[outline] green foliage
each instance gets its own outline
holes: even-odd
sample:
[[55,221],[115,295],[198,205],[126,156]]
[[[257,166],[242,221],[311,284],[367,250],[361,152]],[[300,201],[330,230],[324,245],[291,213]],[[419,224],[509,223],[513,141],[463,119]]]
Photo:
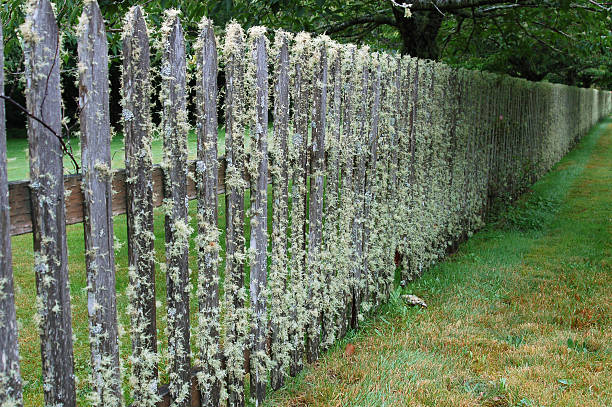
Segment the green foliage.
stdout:
[[443,51],[441,57],[449,64],[501,73],[536,81],[543,80],[587,87],[594,85],[608,89],[612,84],[612,60],[609,56],[609,50],[612,45],[610,13],[597,8],[587,1],[553,1],[547,0],[534,7],[519,7],[482,13],[482,17],[473,18],[468,12],[445,18],[439,37]]

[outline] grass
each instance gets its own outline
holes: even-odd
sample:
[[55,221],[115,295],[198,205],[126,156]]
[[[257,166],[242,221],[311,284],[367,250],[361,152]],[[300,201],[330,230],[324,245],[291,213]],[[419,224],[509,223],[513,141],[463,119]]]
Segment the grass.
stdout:
[[[17,129],[8,130],[7,149],[7,173],[8,181],[12,181],[25,180],[29,178],[28,149],[28,141],[26,137],[25,130]],[[123,135],[117,132],[112,139],[111,145],[112,169],[125,168],[124,157],[125,159]],[[156,136],[153,141],[151,149],[154,163],[160,163],[163,158],[163,143],[160,137]],[[196,158],[197,152],[197,135],[193,131],[188,134],[188,141],[189,159],[192,160]],[[80,165],[81,150],[79,138],[71,138],[67,144],[72,148],[73,154],[78,164]],[[219,155],[223,155],[225,150],[225,137],[224,128],[220,128],[218,136],[218,151]],[[66,174],[74,172],[74,166],[70,158],[64,155],[64,169]]]
[[[357,332],[351,332],[316,364],[306,369],[279,391],[270,395],[265,406],[488,406],[492,407],[595,406],[612,405],[612,304],[610,300],[612,270],[612,120],[601,123],[569,154],[512,207],[506,208],[495,221],[463,244],[455,254],[403,289],[396,290],[388,303]],[[407,308],[400,298],[403,293],[413,293],[425,299],[429,307],[425,309]],[[343,350],[348,342],[357,348],[353,355],[346,357]]]

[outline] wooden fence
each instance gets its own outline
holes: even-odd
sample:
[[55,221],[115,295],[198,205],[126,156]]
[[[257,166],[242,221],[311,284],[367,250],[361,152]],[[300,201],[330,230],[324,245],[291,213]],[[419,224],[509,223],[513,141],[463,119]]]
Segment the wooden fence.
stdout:
[[[92,383],[87,399],[93,406],[122,406],[127,392],[133,406],[244,406],[246,378],[254,405],[262,404],[268,386],[276,390],[338,339],[389,296],[399,265],[402,280],[415,278],[482,223],[481,219],[491,196],[514,196],[552,167],[612,106],[611,92],[539,83],[449,67],[443,64],[336,43],[325,36],[276,32],[270,45],[265,28],[253,27],[246,34],[238,24],[227,25],[224,38],[215,38],[212,22],[204,18],[195,48],[197,123],[188,123],[185,41],[177,11],[167,11],[159,42],[164,156],[162,166],[152,166],[151,81],[149,34],[141,8],[134,6],[126,17],[123,41],[123,128],[125,136],[125,170],[111,171],[107,43],[103,19],[96,1],[85,1],[78,31],[82,174],[65,177],[62,165],[59,35],[50,1],[32,1],[22,30],[26,70],[30,181],[7,184],[4,109],[0,109],[0,405],[23,405],[11,259],[11,235],[33,232],[39,314],[45,406],[75,406],[77,402],[73,356],[71,311],[67,269],[66,224],[84,222]],[[126,372],[120,371],[112,216],[127,212],[131,354]],[[169,384],[159,385],[155,292],[153,207],[163,206],[165,218]],[[198,325],[190,326],[189,240],[196,238]],[[217,156],[217,72],[224,69],[225,157]],[[197,131],[197,160],[187,163],[187,133],[194,124]],[[190,230],[187,202],[197,198],[197,229]],[[219,195],[225,198],[226,229],[218,230]],[[218,272],[225,258],[223,287]],[[129,375],[129,388],[122,388],[123,375]],[[219,239],[224,232],[226,247],[222,251]],[[271,112],[273,132],[267,131]]]

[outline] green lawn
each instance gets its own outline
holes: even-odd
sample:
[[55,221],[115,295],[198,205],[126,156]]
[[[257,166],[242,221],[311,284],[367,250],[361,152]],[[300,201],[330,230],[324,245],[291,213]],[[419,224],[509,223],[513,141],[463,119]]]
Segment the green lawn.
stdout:
[[[508,208],[488,226],[461,246],[458,252],[403,289],[395,292],[390,304],[386,306],[358,332],[352,332],[314,366],[310,367],[269,398],[265,406],[488,406],[493,407],[586,406],[599,407],[612,405],[612,249],[612,120],[602,123],[512,208]],[[425,309],[407,308],[400,299],[402,293],[413,293],[425,299],[429,307]],[[355,346],[356,352],[347,358],[343,352],[348,342]]]
[[[28,144],[24,130],[9,130],[7,142],[7,175],[9,181],[27,180],[29,176],[28,149]],[[123,135],[118,133],[112,138],[111,145],[112,169],[125,168],[124,160],[125,156],[124,149]],[[163,142],[157,135],[152,144],[153,163],[161,163],[163,156]],[[193,131],[189,133],[188,140],[189,160],[195,159],[197,152],[197,134]],[[71,147],[76,160],[80,164],[81,148],[79,138],[71,138],[67,144]],[[218,152],[220,156],[224,154],[225,148],[225,133],[223,128],[220,128],[218,139]],[[64,169],[66,174],[74,173],[74,167],[70,157],[64,156]]]

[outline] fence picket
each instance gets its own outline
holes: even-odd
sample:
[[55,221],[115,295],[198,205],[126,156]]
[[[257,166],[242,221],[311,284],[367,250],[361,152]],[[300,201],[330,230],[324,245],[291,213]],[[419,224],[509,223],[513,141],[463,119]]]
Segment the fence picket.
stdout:
[[[11,244],[10,225],[9,194],[7,178],[6,131],[4,99],[0,99],[0,310],[4,310],[0,314],[0,406],[11,405],[17,407],[23,406],[21,373],[20,372],[18,338],[14,291]],[[2,25],[0,23],[0,95],[4,96],[4,54]]]
[[344,291],[344,301],[346,306],[340,331],[342,337],[353,324],[354,297],[356,282],[353,271],[355,259],[353,241],[353,225],[355,209],[354,178],[355,130],[354,121],[356,104],[354,98],[354,92],[355,84],[352,78],[356,47],[350,44],[342,52],[341,74],[344,85],[342,91],[342,121],[341,144],[345,146],[341,153],[341,204],[342,208],[340,229],[343,255],[345,260],[346,284]]
[[30,117],[28,121],[28,130],[33,221],[36,281],[39,309],[44,399],[46,405],[62,405],[67,407],[76,406],[70,300],[68,276],[62,157],[61,134],[61,115],[59,33],[52,7],[48,0],[39,0],[26,17],[26,29],[30,30],[24,41],[27,92],[26,97],[28,111],[41,120],[46,126]]
[[250,173],[251,179],[251,198],[250,217],[251,222],[249,254],[250,260],[250,288],[252,315],[250,366],[251,370],[250,380],[251,384],[251,394],[256,406],[261,405],[265,397],[267,377],[267,358],[266,351],[268,327],[267,318],[266,290],[267,282],[267,253],[268,239],[267,230],[268,144],[268,79],[267,56],[265,32],[259,27],[253,27],[249,32],[251,63],[255,65],[255,114],[253,126],[250,131],[251,141]]
[[231,407],[239,407],[244,405],[244,361],[245,343],[248,330],[244,306],[244,281],[245,249],[244,226],[244,198],[246,186],[245,178],[244,135],[245,96],[244,85],[244,32],[238,24],[233,23],[226,28],[224,55],[226,66],[226,139],[226,265],[225,276],[226,334],[224,347],[227,372],[228,402]]
[[170,364],[170,375],[169,391],[173,406],[182,406],[187,407],[191,405],[190,323],[189,318],[189,242],[191,231],[188,222],[187,177],[187,134],[189,130],[187,121],[186,98],[186,67],[184,34],[177,12],[173,10],[167,10],[162,28],[163,42],[162,69],[162,89],[161,94],[163,110],[162,116],[164,156],[163,166],[165,174],[164,181],[165,208],[166,270],[166,285],[168,305],[168,344]]
[[123,118],[125,138],[126,194],[128,241],[128,258],[130,282],[128,291],[130,302],[128,310],[131,318],[131,323],[133,395],[135,407],[153,406],[158,398],[156,389],[158,385],[155,286],[154,240],[153,225],[153,192],[152,175],[150,97],[150,56],[148,32],[142,11],[139,6],[134,6],[130,10],[124,23],[123,52]]
[[311,81],[311,73],[307,62],[311,58],[310,37],[307,33],[301,33],[296,36],[292,49],[291,64],[293,81],[292,86],[294,103],[292,120],[294,125],[290,153],[292,185],[291,192],[291,231],[290,286],[293,304],[291,314],[293,322],[290,332],[291,352],[290,375],[295,376],[303,369],[304,340],[305,330],[307,318],[305,305],[306,297],[304,290],[306,283],[306,254],[305,250],[306,240],[306,189],[308,173],[308,138],[310,113],[309,104],[310,98],[309,85]]
[[324,279],[320,258],[322,242],[322,233],[323,227],[322,220],[325,164],[325,138],[327,95],[327,77],[328,73],[327,60],[327,45],[324,39],[319,39],[320,43],[315,51],[316,58],[315,73],[313,84],[313,122],[311,147],[312,145],[312,156],[309,203],[308,256],[307,262],[310,276],[309,291],[310,318],[307,334],[307,348],[306,352],[308,363],[318,360],[321,334],[321,304],[322,286]]
[[362,314],[362,303],[368,283],[364,267],[365,263],[363,242],[364,230],[365,181],[367,156],[368,151],[365,142],[360,138],[365,134],[369,134],[369,108],[370,90],[369,61],[370,57],[368,48],[364,46],[357,51],[357,63],[355,69],[355,92],[358,96],[355,106],[356,117],[355,138],[356,148],[353,186],[356,208],[353,224],[353,239],[355,262],[353,266],[354,279],[356,283],[353,296],[353,308],[352,327],[357,328]]
[[321,255],[323,278],[322,296],[330,300],[323,302],[324,306],[322,310],[321,347],[323,351],[327,350],[339,336],[341,321],[345,305],[344,298],[344,286],[346,282],[345,265],[341,263],[342,256],[339,236],[340,218],[338,211],[340,198],[339,186],[340,182],[340,172],[341,98],[342,78],[340,60],[340,54],[341,48],[339,44],[331,42],[328,49],[329,80],[328,93],[329,105],[327,112],[329,118],[325,144],[327,151],[327,180],[323,213],[323,250]]
[[80,67],[79,98],[83,179],[84,238],[85,242],[87,275],[89,324],[94,405],[101,406],[122,406],[121,379],[119,369],[118,336],[115,284],[115,267],[113,241],[113,227],[111,171],[109,98],[108,71],[108,48],[104,22],[96,0],[84,4],[79,31],[78,51]]
[[285,372],[288,366],[288,353],[286,349],[286,343],[288,339],[288,308],[290,304],[287,287],[288,258],[287,253],[288,201],[288,188],[289,184],[288,171],[289,97],[289,71],[288,34],[280,30],[275,33],[276,61],[274,95],[274,125],[273,142],[271,153],[270,173],[272,177],[273,203],[273,218],[271,250],[270,279],[269,283],[270,297],[271,342],[270,346],[272,366],[270,374],[271,387],[275,390],[279,389],[284,384]]
[[197,128],[198,132],[196,175],[197,180],[198,218],[198,236],[196,240],[198,251],[198,296],[199,308],[197,341],[199,349],[199,362],[201,370],[198,376],[203,407],[217,407],[219,403],[223,373],[221,364],[219,311],[219,264],[218,193],[218,171],[219,163],[217,157],[218,120],[217,115],[217,75],[218,65],[216,43],[212,21],[204,18],[198,44],[197,68],[198,74],[197,92],[198,120]]

